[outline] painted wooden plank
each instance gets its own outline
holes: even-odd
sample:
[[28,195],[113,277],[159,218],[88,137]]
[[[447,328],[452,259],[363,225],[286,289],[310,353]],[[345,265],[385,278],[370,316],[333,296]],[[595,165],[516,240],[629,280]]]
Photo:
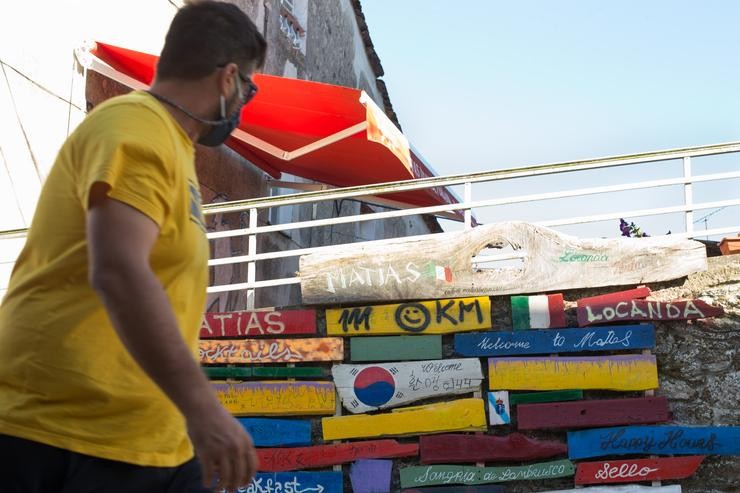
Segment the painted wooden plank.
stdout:
[[484,431],[487,427],[483,399],[469,398],[434,404],[397,409],[390,413],[366,415],[343,416],[322,418],[323,440],[337,440],[355,438],[365,438],[387,436],[397,436],[455,431]]
[[420,437],[420,461],[424,464],[464,463],[487,462],[522,462],[549,458],[567,454],[567,445],[561,441],[541,440],[531,438],[519,433],[512,433],[504,436],[449,434],[430,435]]
[[569,458],[576,459],[613,455],[640,454],[673,455],[740,455],[740,426],[629,426],[592,429],[568,432]]
[[637,324],[620,326],[598,327],[586,329],[576,328],[515,331],[493,331],[454,335],[454,352],[459,355],[480,357],[489,356],[526,355],[581,352],[594,352],[633,349],[646,349],[655,347],[655,330],[653,324]]
[[564,299],[562,294],[552,294],[548,295],[524,296],[511,296],[512,322],[512,330],[544,329],[549,328],[561,328],[566,327]]
[[202,369],[208,378],[214,379],[235,378],[246,378],[252,376],[252,367],[233,367],[211,366],[202,367]]
[[651,486],[633,485],[607,486],[603,486],[582,488],[562,490],[553,490],[542,492],[540,493],[681,493],[682,489],[680,485],[661,486]]
[[389,460],[365,459],[356,461],[350,469],[350,479],[353,493],[390,493],[391,489],[391,485],[393,461]]
[[308,420],[297,420],[266,418],[237,418],[244,428],[249,432],[256,447],[297,446],[311,445],[311,422]]
[[390,336],[368,337],[352,337],[350,344],[350,361],[359,362],[406,361],[437,359],[442,359],[442,335],[420,335],[418,336]]
[[257,450],[260,471],[270,471],[275,472],[326,467],[345,463],[360,459],[405,457],[418,456],[419,445],[415,443],[402,444],[394,440],[385,439],[357,442],[320,445],[306,447],[280,448],[263,448]]
[[488,485],[460,486],[456,485],[454,486],[443,486],[419,488],[403,489],[401,493],[506,493],[506,487],[499,485]]
[[461,359],[432,360],[413,362],[402,362],[355,365],[340,364],[332,367],[333,378],[344,407],[352,413],[359,413],[398,406],[430,397],[471,393],[479,390],[483,377],[480,360],[476,358]]
[[245,311],[220,313],[210,312],[205,313],[200,330],[200,339],[206,339],[220,337],[236,338],[243,337],[307,334],[316,334],[316,310],[292,310],[280,311],[272,310],[270,311]]
[[516,480],[537,480],[572,476],[576,470],[574,464],[568,460],[560,460],[547,462],[531,464],[523,466],[485,467],[445,465],[416,466],[401,468],[400,472],[401,488],[453,484],[461,484],[470,485],[502,482]]
[[577,307],[577,317],[579,326],[630,321],[665,321],[688,320],[722,316],[724,312],[722,307],[710,305],[699,299],[691,300],[666,302],[646,300],[634,300],[611,303],[590,305],[586,304]]
[[554,402],[578,400],[583,398],[583,390],[557,390],[555,391],[549,391],[525,393],[510,393],[509,397],[511,406],[529,403]]
[[253,367],[252,370],[253,377],[262,378],[315,378],[325,376],[324,368],[307,366],[295,367],[269,366],[271,367]]
[[[337,247],[325,252],[317,252],[301,256],[299,267],[303,302],[309,304],[322,304],[390,300],[427,299],[488,295],[498,295],[561,291],[565,289],[588,288],[665,281],[707,269],[706,250],[700,242],[670,237],[587,239],[579,239],[548,228],[520,222],[503,222],[477,227],[467,231],[443,233],[429,238],[404,238],[378,245]],[[490,245],[508,245],[523,254],[523,269],[474,269],[470,260]],[[437,276],[438,267],[449,271],[449,276]]]
[[283,382],[259,381],[255,382],[231,383],[212,383],[214,389],[220,401],[229,412],[235,415],[323,415],[334,414],[335,408],[335,388],[332,382],[317,381]]
[[598,304],[615,303],[623,301],[630,301],[634,299],[643,299],[647,297],[651,294],[650,288],[646,286],[640,286],[636,288],[589,297],[581,298],[577,300],[577,306],[593,305]]
[[377,305],[326,310],[327,335],[350,335],[354,336],[367,335],[402,334],[443,334],[464,331],[484,330],[492,327],[491,322],[490,299],[486,297],[443,299],[431,301],[412,302],[387,305]]
[[491,426],[511,424],[511,410],[509,402],[509,395],[508,391],[497,391],[495,392],[489,392],[488,395],[489,425]]
[[658,388],[657,364],[654,355],[617,355],[612,356],[578,357],[510,357],[489,359],[489,385],[491,389],[526,390],[596,389],[615,390],[645,390]]
[[343,493],[343,472],[327,471],[316,472],[294,471],[292,472],[266,473],[258,473],[248,486],[240,488],[236,491],[247,493],[266,493],[270,492],[293,493]]
[[669,421],[671,417],[666,397],[642,397],[636,398],[593,400],[539,404],[522,404],[517,407],[517,428],[521,430],[576,428],[586,428],[610,426],[659,423]]
[[342,338],[272,339],[230,340],[203,340],[199,342],[200,362],[204,364],[225,363],[294,363],[318,361],[342,361],[344,356]]
[[654,481],[682,479],[692,476],[706,456],[685,456],[681,457],[618,460],[612,461],[581,462],[577,464],[575,479],[575,484],[620,483],[634,481]]

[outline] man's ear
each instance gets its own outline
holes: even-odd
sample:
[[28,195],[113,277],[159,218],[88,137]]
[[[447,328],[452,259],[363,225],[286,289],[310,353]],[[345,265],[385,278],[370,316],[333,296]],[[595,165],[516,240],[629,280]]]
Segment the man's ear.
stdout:
[[222,68],[220,70],[218,81],[220,92],[223,95],[228,99],[236,90],[236,84],[238,84],[239,78],[237,64],[232,62],[227,64]]

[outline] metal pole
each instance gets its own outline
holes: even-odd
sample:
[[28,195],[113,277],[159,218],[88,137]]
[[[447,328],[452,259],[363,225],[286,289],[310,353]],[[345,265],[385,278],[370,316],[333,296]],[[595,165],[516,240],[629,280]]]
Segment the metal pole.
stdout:
[[[469,204],[472,200],[472,182],[464,182],[464,203]],[[465,230],[472,230],[472,209],[468,208],[464,210],[464,220]]]
[[[252,283],[256,281],[256,261],[249,261],[247,267],[247,282]],[[254,230],[258,224],[258,210],[252,207],[249,211],[249,229]],[[248,255],[254,255],[257,253],[257,239],[256,234],[253,234],[248,237]],[[249,289],[247,292],[247,310],[253,310],[255,307],[255,289]]]
[[[690,179],[692,174],[691,169],[691,158],[687,156],[683,158],[683,164],[684,178],[687,180],[684,185],[684,194],[685,206],[688,208],[693,205],[693,185]],[[687,233],[693,233],[694,214],[692,209],[687,209],[685,213],[685,227]]]

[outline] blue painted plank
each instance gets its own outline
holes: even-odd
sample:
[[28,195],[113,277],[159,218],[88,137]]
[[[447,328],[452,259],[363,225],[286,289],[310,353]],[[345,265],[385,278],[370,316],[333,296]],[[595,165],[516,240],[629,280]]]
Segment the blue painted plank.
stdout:
[[251,435],[254,443],[256,447],[297,446],[305,446],[311,444],[311,420],[268,419],[264,418],[237,418],[242,425]]
[[356,461],[352,466],[350,472],[350,477],[353,493],[390,493],[393,460],[363,459]]
[[634,325],[608,326],[595,328],[541,329],[508,332],[496,331],[469,333],[459,333],[454,335],[454,350],[458,355],[479,357],[494,356],[528,355],[561,353],[609,351],[631,349],[647,349],[655,347],[655,330],[653,324],[636,324]]
[[740,455],[740,427],[736,426],[717,427],[707,426],[629,426],[625,427],[612,427],[568,432],[568,450],[570,459],[577,459],[604,456],[636,454],[673,455]]
[[237,489],[237,493],[265,493],[269,492],[278,493],[343,493],[343,475],[341,471],[313,472],[295,471],[297,472],[263,473],[258,473],[249,485]]

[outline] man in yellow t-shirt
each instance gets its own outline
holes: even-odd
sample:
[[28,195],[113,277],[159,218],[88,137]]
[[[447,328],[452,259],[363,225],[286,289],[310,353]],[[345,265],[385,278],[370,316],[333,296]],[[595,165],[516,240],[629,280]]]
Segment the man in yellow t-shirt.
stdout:
[[264,63],[266,43],[250,19],[234,5],[209,1],[189,4],[178,11],[169,29],[152,89],[111,99],[95,108],[64,144],[45,183],[24,249],[17,261],[5,299],[0,306],[0,489],[3,493],[168,492],[209,492],[218,477],[218,487],[231,490],[248,483],[256,468],[256,457],[249,435],[221,406],[196,361],[198,329],[205,303],[208,249],[194,164],[194,142],[219,146],[237,125],[242,108],[257,91],[249,76]]

